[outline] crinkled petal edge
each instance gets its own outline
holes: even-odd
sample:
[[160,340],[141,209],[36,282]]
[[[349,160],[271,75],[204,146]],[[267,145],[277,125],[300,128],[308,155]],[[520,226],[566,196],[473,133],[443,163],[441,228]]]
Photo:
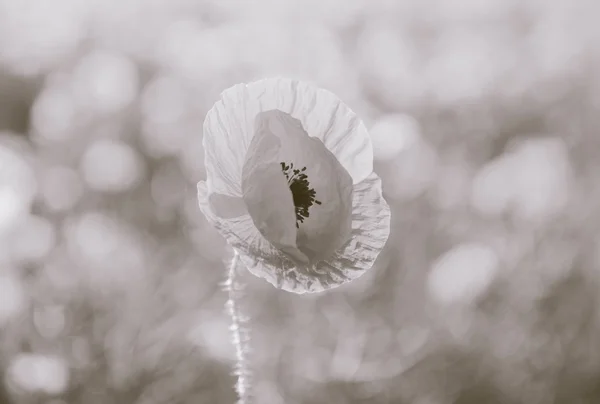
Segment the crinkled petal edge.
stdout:
[[210,208],[205,185],[200,182],[198,186],[200,207],[207,219],[227,241],[235,249],[240,253],[240,259],[250,272],[256,276],[264,279],[277,288],[299,294],[320,292],[338,287],[361,276],[372,267],[385,245],[389,237],[391,216],[390,209],[382,194],[381,179],[373,172],[366,179],[355,185],[353,190],[352,231],[350,240],[329,259],[312,265],[297,265],[269,243],[256,229],[249,215],[225,219],[217,217]]

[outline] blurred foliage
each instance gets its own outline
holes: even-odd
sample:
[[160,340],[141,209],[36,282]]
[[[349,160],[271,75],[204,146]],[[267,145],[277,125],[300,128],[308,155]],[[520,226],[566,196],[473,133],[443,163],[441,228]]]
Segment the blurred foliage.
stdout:
[[600,403],[600,313],[599,309],[600,231],[600,116],[600,30],[595,20],[600,8],[595,0],[405,0],[297,0],[291,1],[117,0],[0,0],[0,349],[1,403],[234,403],[231,345],[221,283],[230,251],[197,209],[195,184],[204,177],[202,137],[203,116],[227,86],[272,75],[287,75],[309,80],[335,92],[368,123],[373,136],[377,169],[393,212],[393,233],[375,268],[355,282],[323,295],[298,296],[281,292],[248,274],[245,305],[252,318],[257,403],[400,403],[423,404],[520,403]]

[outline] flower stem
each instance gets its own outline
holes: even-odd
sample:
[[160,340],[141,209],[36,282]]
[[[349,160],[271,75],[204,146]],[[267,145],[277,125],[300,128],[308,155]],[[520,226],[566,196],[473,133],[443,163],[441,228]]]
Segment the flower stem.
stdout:
[[236,364],[234,373],[238,378],[236,385],[236,391],[239,397],[238,404],[251,404],[252,395],[251,386],[251,380],[252,376],[249,364],[250,346],[250,332],[247,326],[250,318],[242,313],[240,303],[243,296],[244,285],[238,279],[240,263],[238,252],[236,250],[229,269],[227,281],[224,284],[229,296],[226,306],[232,322],[230,328],[232,335],[232,342],[234,343],[236,351]]

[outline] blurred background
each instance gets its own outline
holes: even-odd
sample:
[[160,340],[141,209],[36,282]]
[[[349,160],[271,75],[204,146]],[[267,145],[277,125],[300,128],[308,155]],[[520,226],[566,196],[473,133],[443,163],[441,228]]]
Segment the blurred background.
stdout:
[[595,0],[53,0],[0,0],[0,403],[85,404],[235,403],[234,355],[221,285],[231,251],[198,211],[195,184],[205,178],[201,129],[205,114],[225,87],[278,74],[309,80],[336,93],[363,118],[373,135],[376,163],[393,216],[391,238],[374,268],[357,281],[324,294],[299,296],[280,291],[250,275],[243,275],[247,286],[243,307],[252,317],[254,385],[258,404],[366,403],[419,404],[522,403],[600,403],[600,115],[600,4]]

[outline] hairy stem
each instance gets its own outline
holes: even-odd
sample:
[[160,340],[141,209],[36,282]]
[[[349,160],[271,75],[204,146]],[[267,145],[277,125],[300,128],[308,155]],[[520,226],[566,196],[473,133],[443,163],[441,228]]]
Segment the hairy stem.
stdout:
[[235,346],[236,352],[236,358],[235,375],[237,376],[236,391],[239,397],[238,404],[251,404],[252,398],[252,393],[251,389],[252,383],[252,376],[249,362],[250,348],[250,332],[247,326],[249,319],[241,310],[240,305],[243,294],[244,285],[238,279],[240,263],[238,252],[236,250],[229,269],[227,281],[224,284],[229,296],[226,306],[232,322],[230,328],[232,335],[232,340]]

